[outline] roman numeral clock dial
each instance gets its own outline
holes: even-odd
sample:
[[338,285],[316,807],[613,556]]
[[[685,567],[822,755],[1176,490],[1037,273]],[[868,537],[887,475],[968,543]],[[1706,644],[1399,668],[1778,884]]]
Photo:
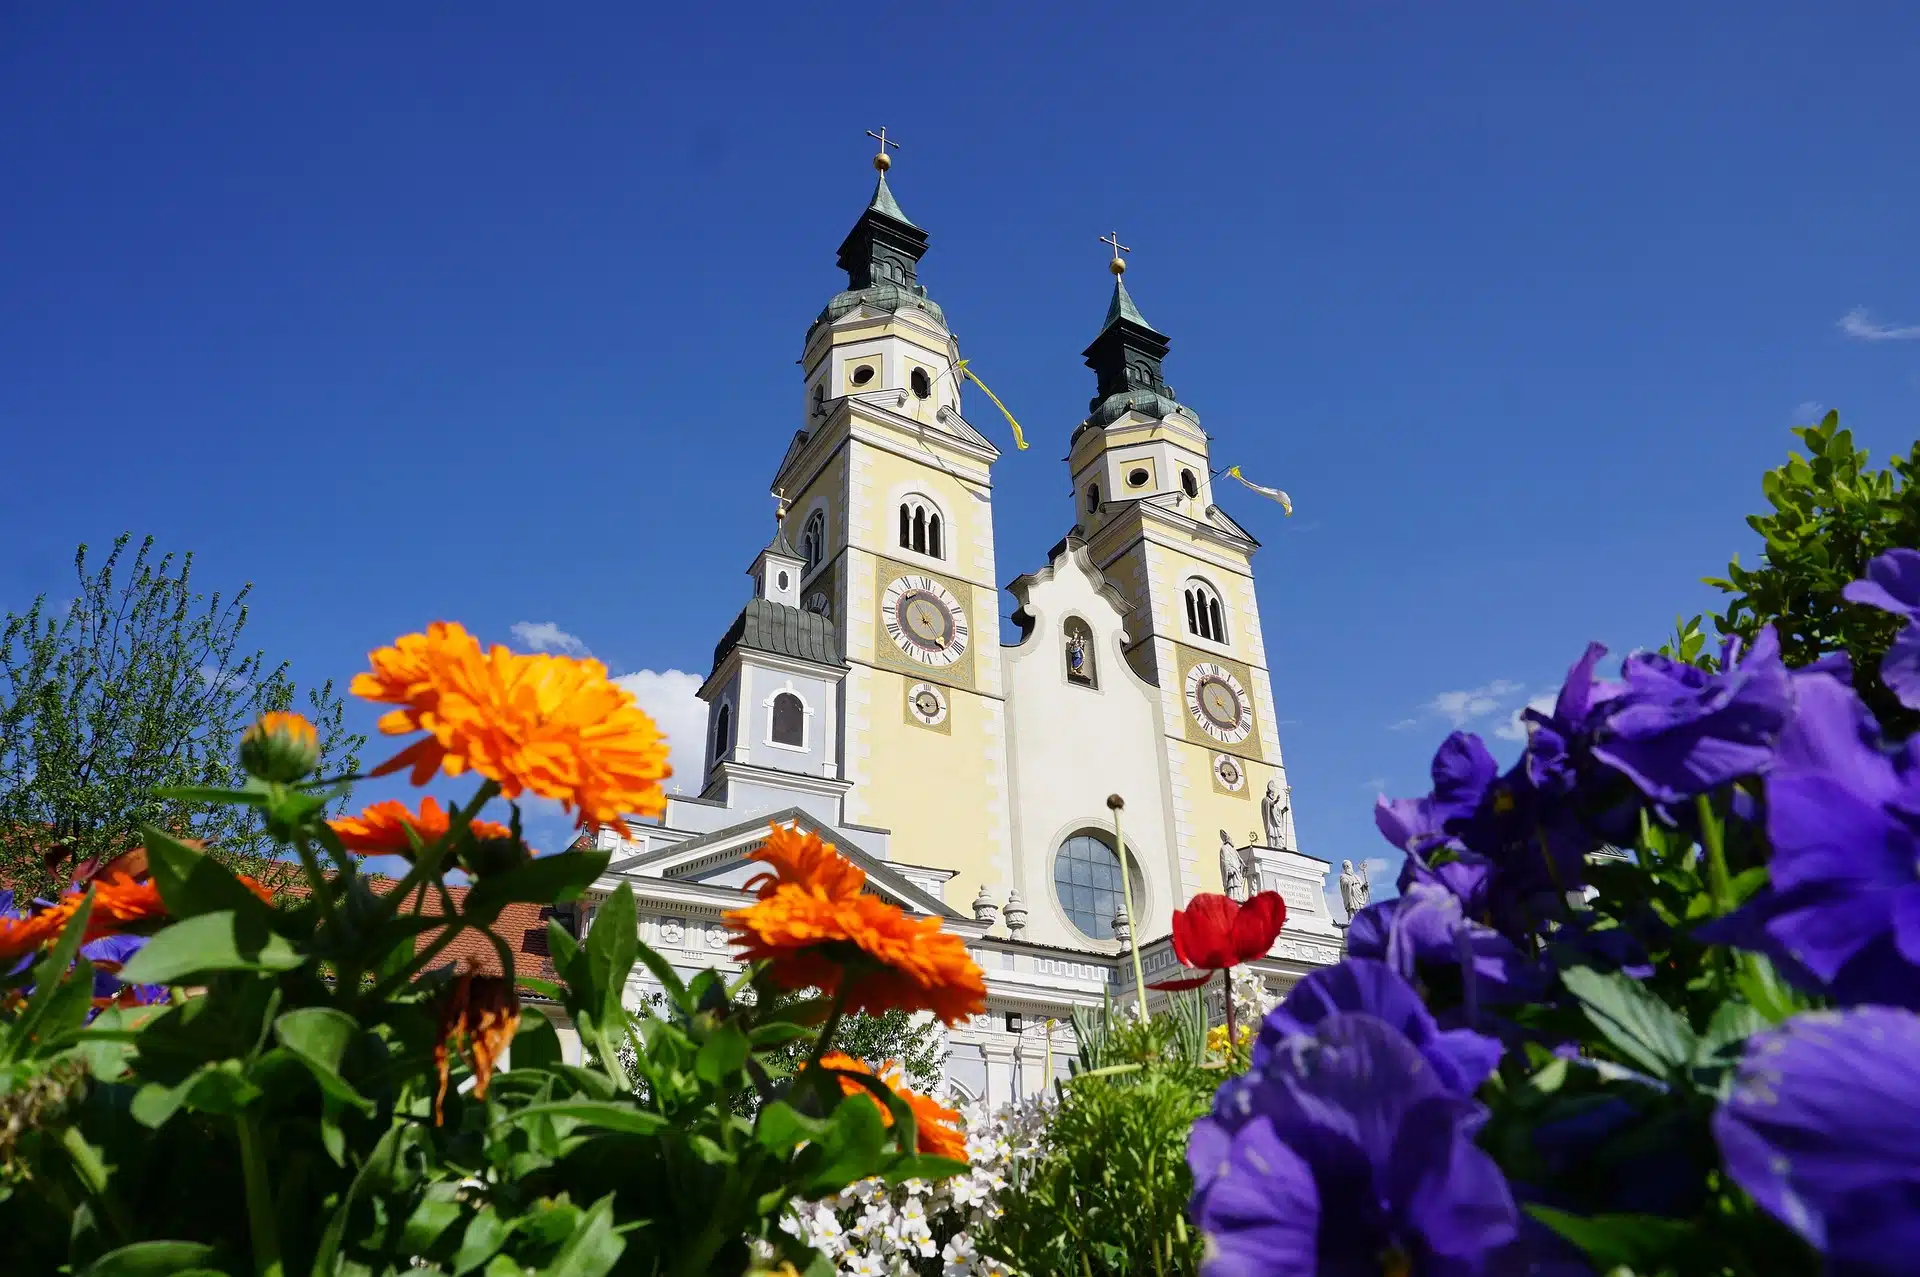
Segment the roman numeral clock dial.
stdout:
[[891,582],[882,594],[881,617],[888,636],[903,653],[915,661],[933,667],[949,667],[965,653],[971,634],[963,608],[953,594],[937,581],[923,575],[904,575]]
[[1245,689],[1231,670],[1210,662],[1200,662],[1190,669],[1185,680],[1187,709],[1197,725],[1211,738],[1223,744],[1236,744],[1246,739],[1251,732],[1253,724],[1251,701]]

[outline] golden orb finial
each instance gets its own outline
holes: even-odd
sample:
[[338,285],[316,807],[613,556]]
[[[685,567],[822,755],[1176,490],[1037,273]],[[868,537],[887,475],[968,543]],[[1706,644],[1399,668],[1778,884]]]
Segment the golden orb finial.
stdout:
[[1124,260],[1117,256],[1109,262],[1109,269],[1116,277],[1124,275],[1127,268]]
[[1116,279],[1125,273],[1126,265],[1121,255],[1131,251],[1130,247],[1121,244],[1116,231],[1099,239],[1101,243],[1111,246],[1113,255],[1108,267]]
[[887,129],[883,126],[878,132],[869,129],[866,134],[879,142],[878,151],[872,161],[874,168],[883,175],[891,166],[891,159],[888,153],[888,148],[893,147],[897,149],[900,144],[887,136]]

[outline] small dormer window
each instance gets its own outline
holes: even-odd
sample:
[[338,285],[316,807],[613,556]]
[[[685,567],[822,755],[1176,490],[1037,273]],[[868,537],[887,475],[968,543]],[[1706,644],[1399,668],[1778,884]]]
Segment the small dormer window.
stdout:
[[929,398],[932,392],[931,378],[924,369],[916,368],[911,372],[909,380],[912,393],[918,398],[923,400]]
[[713,758],[716,762],[724,760],[730,751],[731,743],[731,705],[723,701],[716,711],[713,738]]
[[1130,487],[1145,487],[1149,482],[1151,477],[1149,471],[1143,467],[1137,467],[1130,470],[1127,475],[1127,482]]
[[875,369],[870,365],[863,364],[853,369],[850,380],[854,386],[864,386],[871,382],[875,375]]
[[777,589],[783,593],[789,589],[791,584],[790,575],[785,569],[778,571],[776,580],[777,584]]

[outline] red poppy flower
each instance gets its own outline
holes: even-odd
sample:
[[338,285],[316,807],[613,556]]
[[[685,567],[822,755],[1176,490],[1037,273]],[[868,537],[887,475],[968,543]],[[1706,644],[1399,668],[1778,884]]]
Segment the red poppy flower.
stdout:
[[[1277,892],[1259,892],[1243,904],[1219,893],[1198,893],[1184,910],[1176,910],[1172,918],[1173,946],[1177,956],[1185,966],[1208,972],[1226,970],[1265,955],[1283,928],[1286,915],[1285,902]],[[1157,990],[1196,989],[1211,977],[1205,974],[1195,977],[1172,980],[1150,985]]]

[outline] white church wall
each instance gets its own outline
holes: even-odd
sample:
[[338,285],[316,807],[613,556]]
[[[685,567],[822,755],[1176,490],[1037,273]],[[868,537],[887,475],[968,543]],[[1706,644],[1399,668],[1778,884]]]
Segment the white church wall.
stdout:
[[[1117,952],[1117,942],[1088,940],[1069,920],[1054,891],[1054,859],[1061,842],[1081,829],[1111,831],[1107,796],[1118,793],[1126,802],[1122,820],[1130,855],[1146,883],[1145,900],[1134,902],[1144,936],[1168,932],[1172,911],[1183,903],[1177,861],[1167,845],[1155,689],[1141,681],[1124,659],[1123,621],[1100,579],[1084,562],[1085,550],[1077,547],[1062,551],[1049,569],[1022,580],[1023,604],[1034,625],[1021,644],[1001,650],[1009,689],[1007,716],[1017,884],[1030,912],[1024,939],[1040,943]],[[1073,616],[1089,626],[1095,687],[1068,680],[1062,625]]]

